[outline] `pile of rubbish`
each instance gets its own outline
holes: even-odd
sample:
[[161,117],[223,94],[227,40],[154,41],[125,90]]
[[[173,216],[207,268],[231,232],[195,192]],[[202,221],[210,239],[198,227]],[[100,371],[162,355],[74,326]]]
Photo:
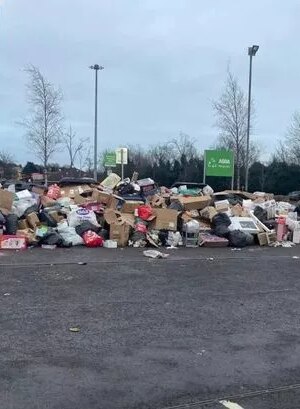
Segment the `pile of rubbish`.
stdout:
[[0,249],[25,249],[32,246],[48,248],[77,246],[114,248],[129,246],[142,248],[147,247],[157,248],[163,246],[170,248],[181,246],[192,247],[222,247],[229,246],[240,248],[253,244],[288,247],[300,242],[300,223],[298,219],[300,209],[287,202],[276,202],[273,195],[262,192],[251,193],[236,191],[227,191],[216,193],[208,185],[203,188],[192,188],[184,185],[172,189],[158,187],[151,178],[139,180],[136,172],[131,179],[122,180],[117,174],[112,173],[99,184],[75,180],[64,180],[47,188],[43,186],[32,186],[27,189],[16,191],[14,183],[5,189],[0,188]]

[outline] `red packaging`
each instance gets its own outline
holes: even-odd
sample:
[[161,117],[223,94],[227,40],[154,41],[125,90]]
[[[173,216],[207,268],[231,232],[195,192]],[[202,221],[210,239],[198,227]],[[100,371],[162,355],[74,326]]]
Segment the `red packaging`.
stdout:
[[134,230],[142,233],[147,233],[148,230],[146,225],[142,223],[136,223],[134,227],[136,229]]
[[138,213],[138,217],[146,221],[148,220],[153,216],[153,212],[152,208],[148,205],[142,205],[137,208]]
[[103,238],[96,233],[90,230],[87,230],[83,235],[83,240],[87,248],[88,247],[102,247],[104,242]]
[[56,184],[52,184],[54,185],[49,186],[48,190],[47,195],[48,198],[56,200],[57,199],[61,196],[61,194],[60,187]]
[[27,248],[26,238],[24,236],[16,235],[0,235],[0,249],[2,250],[6,249],[11,250],[23,250]]

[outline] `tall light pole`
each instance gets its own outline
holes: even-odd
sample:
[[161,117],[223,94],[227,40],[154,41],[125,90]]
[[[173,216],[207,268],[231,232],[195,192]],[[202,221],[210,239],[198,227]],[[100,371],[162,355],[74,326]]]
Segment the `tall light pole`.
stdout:
[[248,48],[248,54],[250,58],[249,76],[249,80],[248,101],[248,111],[247,128],[247,132],[246,153],[246,160],[245,181],[245,190],[248,191],[249,168],[249,164],[250,138],[250,131],[251,109],[251,98],[252,76],[252,60],[253,56],[255,56],[260,46],[256,45],[252,45],[254,46]]
[[88,68],[95,70],[95,114],[94,133],[94,178],[96,182],[97,180],[97,150],[97,123],[98,117],[97,119],[98,103],[98,71],[104,69],[104,67],[97,64],[91,66]]

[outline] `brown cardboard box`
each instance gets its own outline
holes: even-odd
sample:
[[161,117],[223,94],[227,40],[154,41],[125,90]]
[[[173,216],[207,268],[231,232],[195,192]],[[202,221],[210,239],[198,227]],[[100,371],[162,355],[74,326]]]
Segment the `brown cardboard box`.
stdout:
[[121,225],[125,224],[129,225],[133,227],[134,225],[134,219],[135,221],[134,215],[130,214],[127,214],[116,211],[112,209],[106,209],[104,212],[104,218],[106,222],[110,225],[115,224]]
[[153,209],[153,214],[155,218],[150,224],[150,229],[157,230],[166,230],[177,231],[177,220],[178,214],[177,210],[169,209]]
[[52,211],[48,213],[50,214],[49,215],[58,223],[63,220],[64,220],[64,217],[61,215],[56,211]]
[[56,201],[47,197],[48,196],[41,196],[41,204],[45,209],[45,207],[49,207],[55,205],[56,205]]
[[212,206],[209,206],[200,211],[200,214],[203,219],[210,220],[210,222],[217,213],[216,209]]
[[209,205],[211,201],[211,197],[209,196],[203,196],[189,197],[179,196],[177,197],[179,201],[179,202],[183,205],[185,210],[201,210],[208,206],[210,206]]
[[214,204],[217,211],[220,212],[226,212],[228,211],[230,207],[229,202],[226,198],[225,200],[216,201]]
[[10,192],[2,189],[0,189],[0,211],[4,214],[6,215],[11,211],[13,202],[14,195]]
[[122,212],[127,213],[134,213],[135,209],[137,209],[139,206],[144,204],[144,202],[140,201],[125,201],[122,207]]
[[259,243],[260,246],[264,246],[268,244],[267,233],[263,232],[264,233],[258,233],[257,235]]
[[131,227],[127,224],[121,224],[123,225],[117,224],[111,224],[110,227],[110,234],[109,236],[110,240],[114,240],[118,242],[118,247],[125,247],[128,243],[130,231]]
[[38,240],[37,239],[35,235],[35,232],[29,228],[27,229],[23,229],[17,230],[16,234],[19,236],[24,237],[25,237],[28,244],[36,244]]
[[89,185],[85,184],[81,185],[70,185],[61,187],[61,196],[66,197],[68,197],[74,199],[74,197],[78,194],[80,194],[93,191],[92,190],[92,189]]
[[103,204],[107,204],[111,201],[111,197],[112,195],[108,193],[100,191],[96,189],[94,189],[92,193],[92,194],[91,198],[93,202],[101,203]]
[[239,204],[237,204],[231,207],[231,212],[233,216],[236,216],[241,217],[243,214],[243,209],[241,205]]
[[29,225],[32,229],[34,229],[39,225],[41,224],[39,219],[36,213],[32,212],[26,216],[26,219]]
[[166,207],[166,203],[164,198],[162,196],[155,194],[157,195],[152,196],[150,200],[150,203],[151,207],[158,208],[162,207]]
[[20,219],[18,222],[18,230],[20,230],[29,229],[29,225],[26,219]]

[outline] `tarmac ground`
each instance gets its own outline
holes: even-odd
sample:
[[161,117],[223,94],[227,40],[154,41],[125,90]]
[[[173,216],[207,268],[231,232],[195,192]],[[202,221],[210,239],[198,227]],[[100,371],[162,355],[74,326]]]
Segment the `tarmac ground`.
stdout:
[[1,322],[0,343],[0,406],[6,409],[205,409],[300,409],[300,296],[300,247],[288,248],[272,248],[252,247],[239,250],[225,249],[193,249],[161,250],[171,255],[165,259],[151,259],[144,257],[142,249],[91,249],[76,247],[68,249],[30,249],[26,251],[0,251],[0,318]]

